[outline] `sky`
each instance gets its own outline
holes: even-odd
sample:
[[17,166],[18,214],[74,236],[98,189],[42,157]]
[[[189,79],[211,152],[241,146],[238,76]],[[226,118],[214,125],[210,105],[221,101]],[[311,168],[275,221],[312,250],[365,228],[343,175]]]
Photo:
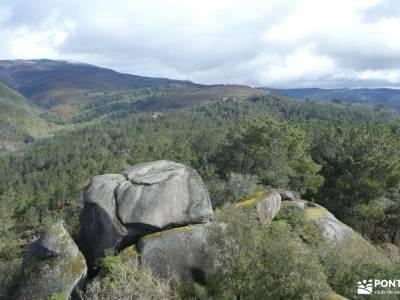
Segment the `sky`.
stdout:
[[0,59],[32,59],[43,58],[79,61],[114,69],[121,72],[154,77],[163,77],[188,80],[204,84],[231,83],[282,88],[309,87],[335,88],[340,87],[400,87],[400,0],[183,0],[67,0],[0,0]]

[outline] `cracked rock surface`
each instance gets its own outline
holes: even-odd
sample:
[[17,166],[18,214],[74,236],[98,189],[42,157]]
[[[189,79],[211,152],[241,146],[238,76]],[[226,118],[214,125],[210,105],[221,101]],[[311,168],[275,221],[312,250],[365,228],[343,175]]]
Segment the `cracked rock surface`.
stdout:
[[136,242],[139,238],[149,233],[169,228],[207,221],[212,214],[212,206],[207,190],[197,172],[186,165],[166,160],[161,160],[138,165],[119,174],[111,174],[95,176],[84,194],[84,208],[81,215],[80,245],[86,257],[90,268],[96,268],[106,249],[111,249],[116,251]]

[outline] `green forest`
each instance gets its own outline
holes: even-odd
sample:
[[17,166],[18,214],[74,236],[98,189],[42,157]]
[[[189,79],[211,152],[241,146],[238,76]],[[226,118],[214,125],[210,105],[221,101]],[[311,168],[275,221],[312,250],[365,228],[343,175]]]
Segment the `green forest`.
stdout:
[[[225,271],[238,275],[237,281],[224,283],[231,294],[247,299],[258,299],[265,287],[255,286],[250,292],[242,287],[252,285],[253,279],[246,277],[247,268],[260,262],[246,260],[252,251],[262,257],[274,257],[281,251],[281,256],[288,255],[294,259],[288,262],[296,271],[308,266],[310,282],[327,281],[331,287],[337,287],[345,297],[353,295],[349,290],[357,268],[342,271],[342,277],[334,273],[334,263],[328,260],[334,255],[320,254],[326,261],[325,268],[332,268],[326,279],[316,258],[298,245],[299,231],[308,226],[297,220],[294,224],[289,213],[281,213],[277,224],[267,229],[250,230],[239,213],[229,205],[249,195],[260,187],[296,191],[303,199],[323,205],[340,220],[350,226],[378,247],[400,244],[400,119],[399,114],[381,109],[338,103],[317,103],[309,101],[297,101],[272,94],[243,99],[231,98],[174,109],[126,114],[110,113],[95,124],[59,133],[53,136],[36,140],[16,152],[0,156],[0,257],[1,287],[0,298],[6,298],[15,287],[19,265],[28,244],[58,218],[64,219],[72,236],[76,239],[79,231],[79,215],[83,205],[82,192],[94,175],[117,172],[139,163],[162,159],[171,160],[189,165],[198,171],[208,188],[214,209],[218,212],[216,217],[228,223],[237,223],[230,234],[238,239],[239,244],[245,243],[239,239],[248,234],[252,236],[252,244],[243,250],[243,274],[237,271],[233,262],[226,263],[234,269]],[[286,290],[282,287],[281,294],[270,295],[274,299],[319,299],[323,299],[325,286],[307,286],[308,291],[316,291],[312,296],[296,288]],[[202,300],[207,293],[217,299],[230,299],[221,286],[210,286],[207,292],[197,286],[181,290]],[[118,272],[124,272],[119,262],[109,257],[108,280]],[[399,265],[395,264],[391,268],[368,267],[368,275],[385,272],[400,273]],[[265,254],[263,244],[276,240],[276,245]],[[217,231],[212,238],[215,243],[223,243]],[[151,281],[166,293],[164,283]],[[137,266],[131,266],[132,277],[137,276]],[[270,289],[280,285],[279,281],[271,281]],[[260,276],[274,276],[257,269]],[[348,266],[356,266],[356,261],[342,263]],[[285,272],[291,273],[283,266],[275,266]],[[297,262],[294,257],[303,257]]]

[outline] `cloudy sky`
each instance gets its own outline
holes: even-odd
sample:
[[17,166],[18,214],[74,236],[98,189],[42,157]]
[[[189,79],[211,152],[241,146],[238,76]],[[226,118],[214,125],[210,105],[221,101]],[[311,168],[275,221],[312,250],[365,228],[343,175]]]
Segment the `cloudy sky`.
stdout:
[[400,87],[400,1],[396,0],[195,0],[61,0],[0,0],[0,59],[35,58],[67,59],[81,61],[115,69],[122,72],[151,76],[157,76],[190,80],[203,83],[239,83],[257,86],[282,87]]

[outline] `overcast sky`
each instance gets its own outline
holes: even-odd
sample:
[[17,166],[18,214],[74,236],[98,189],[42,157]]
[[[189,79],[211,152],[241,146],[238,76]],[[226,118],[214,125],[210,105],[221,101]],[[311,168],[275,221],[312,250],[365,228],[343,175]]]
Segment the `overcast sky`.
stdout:
[[150,76],[186,79],[202,83],[238,83],[258,86],[281,87],[400,87],[400,0],[183,0],[31,0],[0,0],[0,59],[34,58],[67,59],[81,61],[115,69],[122,72]]

